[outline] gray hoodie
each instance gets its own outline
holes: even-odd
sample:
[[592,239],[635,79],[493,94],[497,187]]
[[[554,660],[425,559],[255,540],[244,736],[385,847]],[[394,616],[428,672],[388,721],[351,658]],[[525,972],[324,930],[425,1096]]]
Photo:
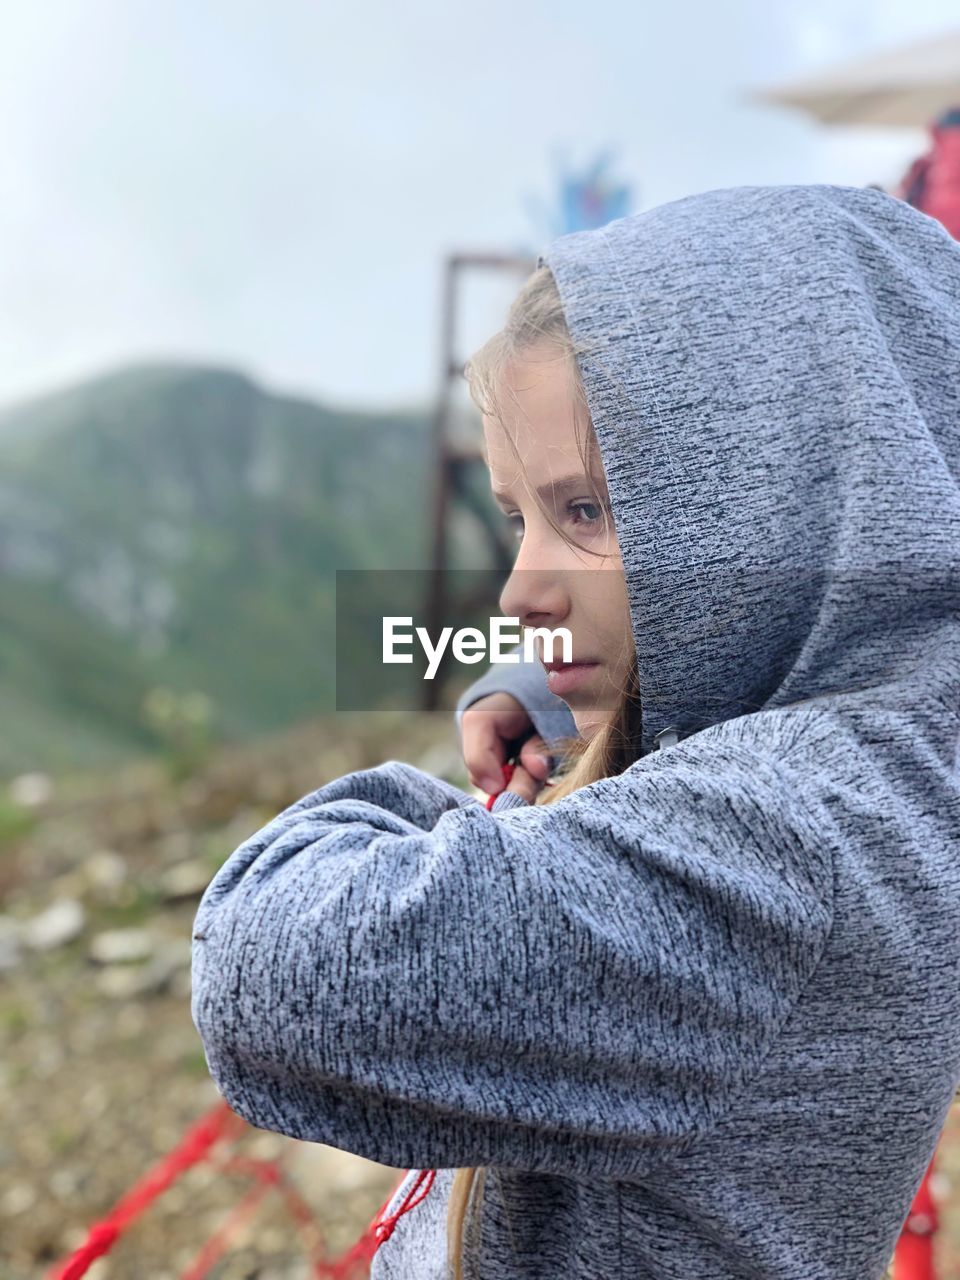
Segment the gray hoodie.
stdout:
[[[442,1171],[427,1198],[404,1216],[374,1258],[373,1280],[442,1280],[447,1189],[457,1166],[491,1166],[464,1274],[485,1280],[875,1280],[882,1275],[960,1080],[960,249],[934,220],[879,192],[828,185],[714,190],[557,240],[546,250],[579,355],[624,561],[643,704],[642,756],[627,769],[548,805],[484,804],[398,760],[341,777],[298,800],[235,851],[208,887],[196,915],[193,1012],[216,1084],[235,1110],[259,1126],[346,1149],[391,1166]],[[501,667],[468,690],[458,709],[490,688],[515,690],[548,738],[573,724],[531,668]],[[673,726],[680,741],[656,751],[658,733]]]

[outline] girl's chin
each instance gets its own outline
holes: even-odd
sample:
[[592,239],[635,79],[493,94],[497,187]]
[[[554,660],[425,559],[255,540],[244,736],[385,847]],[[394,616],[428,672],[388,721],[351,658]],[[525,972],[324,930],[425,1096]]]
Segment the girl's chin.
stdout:
[[594,713],[586,713],[580,714],[574,713],[574,720],[579,736],[585,741],[589,742],[600,730],[606,722]]

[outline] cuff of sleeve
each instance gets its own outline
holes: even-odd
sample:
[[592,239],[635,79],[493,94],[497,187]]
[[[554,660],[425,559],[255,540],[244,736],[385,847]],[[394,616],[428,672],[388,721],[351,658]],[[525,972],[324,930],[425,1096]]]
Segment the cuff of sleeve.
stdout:
[[[511,694],[524,707],[536,730],[550,749],[559,739],[578,736],[575,719],[567,704],[548,689],[544,669],[538,661],[527,662],[521,661],[517,664],[495,664],[482,676],[461,693],[454,710],[455,724],[459,732],[463,714],[467,707],[479,699],[492,693],[505,692]],[[554,752],[554,764],[558,755]]]
[[498,794],[491,808],[491,812],[498,812],[522,806],[526,806],[528,802],[518,793],[505,790]]

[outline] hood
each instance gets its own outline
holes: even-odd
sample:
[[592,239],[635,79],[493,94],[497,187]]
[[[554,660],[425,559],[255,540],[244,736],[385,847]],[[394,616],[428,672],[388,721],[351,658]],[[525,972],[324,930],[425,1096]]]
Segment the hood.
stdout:
[[642,753],[655,749],[657,734],[670,726],[683,736],[732,717],[791,703],[908,682],[947,685],[956,697],[960,676],[960,248],[939,223],[881,191],[828,185],[741,187],[706,192],[555,240],[541,257],[556,279],[579,363],[608,484],[626,578],[643,708]]

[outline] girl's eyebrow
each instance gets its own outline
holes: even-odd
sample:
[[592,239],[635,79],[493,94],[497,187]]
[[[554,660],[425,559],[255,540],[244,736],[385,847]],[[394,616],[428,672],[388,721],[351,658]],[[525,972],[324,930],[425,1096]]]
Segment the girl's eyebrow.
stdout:
[[[564,492],[585,487],[602,491],[602,485],[581,472],[564,477],[549,481],[542,485],[537,487],[536,492],[539,497],[545,499],[554,495],[558,492]],[[494,499],[501,507],[513,501],[510,491],[506,489],[490,488]]]

